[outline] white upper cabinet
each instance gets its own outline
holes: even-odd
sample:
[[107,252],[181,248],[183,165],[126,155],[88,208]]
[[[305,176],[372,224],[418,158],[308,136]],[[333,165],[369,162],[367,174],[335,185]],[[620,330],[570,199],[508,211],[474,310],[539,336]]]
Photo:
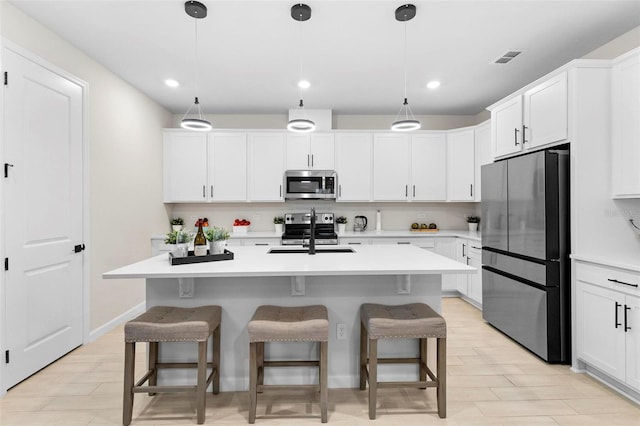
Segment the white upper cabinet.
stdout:
[[498,157],[519,152],[522,148],[522,138],[521,134],[522,126],[522,96],[515,96],[515,97],[494,108],[491,112],[492,140],[492,151],[494,157]]
[[373,197],[374,201],[406,201],[409,199],[410,163],[410,139],[408,135],[400,134],[374,134],[373,141]]
[[440,133],[412,135],[411,140],[411,189],[410,198],[415,201],[446,201],[446,133]]
[[163,139],[164,202],[200,202],[207,201],[207,134],[195,132],[165,132]]
[[208,190],[207,196],[209,201],[246,201],[247,197],[247,145],[245,133],[231,133],[227,134],[215,133],[210,133],[208,141]]
[[481,166],[492,162],[493,160],[491,153],[491,124],[489,119],[487,121],[477,126],[474,131],[475,167],[474,201],[479,202],[481,201]]
[[534,148],[545,145],[566,140],[568,136],[568,105],[567,72],[565,71],[525,92],[523,100],[524,113],[523,142],[523,148]]
[[286,139],[286,170],[304,170],[308,169],[323,170],[332,170],[336,167],[334,157],[335,153],[334,138],[334,134],[313,133],[315,134],[287,134]]
[[631,52],[620,57],[614,64],[612,76],[612,192],[613,198],[640,198],[640,49],[636,49]]
[[285,142],[284,133],[248,133],[248,197],[249,201],[283,201],[283,178],[285,162]]
[[449,201],[474,201],[475,181],[474,128],[468,128],[463,130],[451,131],[447,133],[447,192]]
[[372,137],[371,133],[337,133],[335,137],[336,163],[336,168],[338,183],[337,201],[371,201],[372,181]]

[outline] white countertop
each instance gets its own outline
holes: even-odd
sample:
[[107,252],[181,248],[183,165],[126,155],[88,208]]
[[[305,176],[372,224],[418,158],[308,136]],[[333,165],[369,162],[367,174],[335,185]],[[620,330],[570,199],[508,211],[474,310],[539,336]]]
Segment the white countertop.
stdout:
[[[187,278],[210,277],[249,277],[272,276],[328,276],[351,275],[417,275],[451,273],[472,273],[476,269],[456,261],[411,245],[366,245],[353,248],[354,253],[319,253],[315,255],[301,254],[266,254],[271,247],[259,246],[246,246],[232,247],[234,260],[208,262],[171,266],[166,253],[104,273],[102,278]],[[334,248],[341,246],[330,246]]]
[[608,253],[605,255],[571,254],[571,259],[598,264],[604,266],[614,267],[633,271],[640,272],[640,259],[633,253],[623,252],[625,253]]

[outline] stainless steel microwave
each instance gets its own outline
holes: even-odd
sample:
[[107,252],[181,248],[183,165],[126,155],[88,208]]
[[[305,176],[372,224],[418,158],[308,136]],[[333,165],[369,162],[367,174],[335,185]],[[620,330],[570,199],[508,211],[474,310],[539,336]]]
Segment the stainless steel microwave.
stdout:
[[335,171],[331,170],[287,170],[284,175],[285,199],[289,200],[304,199],[336,199],[337,175]]

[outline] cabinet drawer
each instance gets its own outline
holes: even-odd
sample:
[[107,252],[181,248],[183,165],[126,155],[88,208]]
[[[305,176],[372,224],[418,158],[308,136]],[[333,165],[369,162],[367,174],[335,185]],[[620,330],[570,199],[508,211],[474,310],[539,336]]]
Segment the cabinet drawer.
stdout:
[[480,243],[478,242],[469,241],[468,244],[468,252],[467,256],[471,259],[475,259],[481,261],[482,259],[482,249]]
[[246,239],[242,241],[242,245],[245,246],[276,246],[281,245],[281,240],[277,238],[262,238],[260,239]]
[[576,279],[580,281],[619,291],[623,291],[632,294],[640,294],[640,273],[616,268],[596,265],[585,263],[576,263]]
[[365,245],[369,244],[369,240],[365,238],[347,238],[339,237],[339,244],[342,245]]

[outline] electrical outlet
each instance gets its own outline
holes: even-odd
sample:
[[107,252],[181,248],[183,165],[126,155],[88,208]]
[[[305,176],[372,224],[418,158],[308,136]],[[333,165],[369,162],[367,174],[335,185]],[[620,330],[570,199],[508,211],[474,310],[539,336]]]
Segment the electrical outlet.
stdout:
[[420,219],[424,219],[426,218],[426,214],[424,213],[418,213],[417,218]]
[[347,329],[346,324],[342,323],[338,323],[336,326],[336,339],[339,340],[346,340],[347,338]]

